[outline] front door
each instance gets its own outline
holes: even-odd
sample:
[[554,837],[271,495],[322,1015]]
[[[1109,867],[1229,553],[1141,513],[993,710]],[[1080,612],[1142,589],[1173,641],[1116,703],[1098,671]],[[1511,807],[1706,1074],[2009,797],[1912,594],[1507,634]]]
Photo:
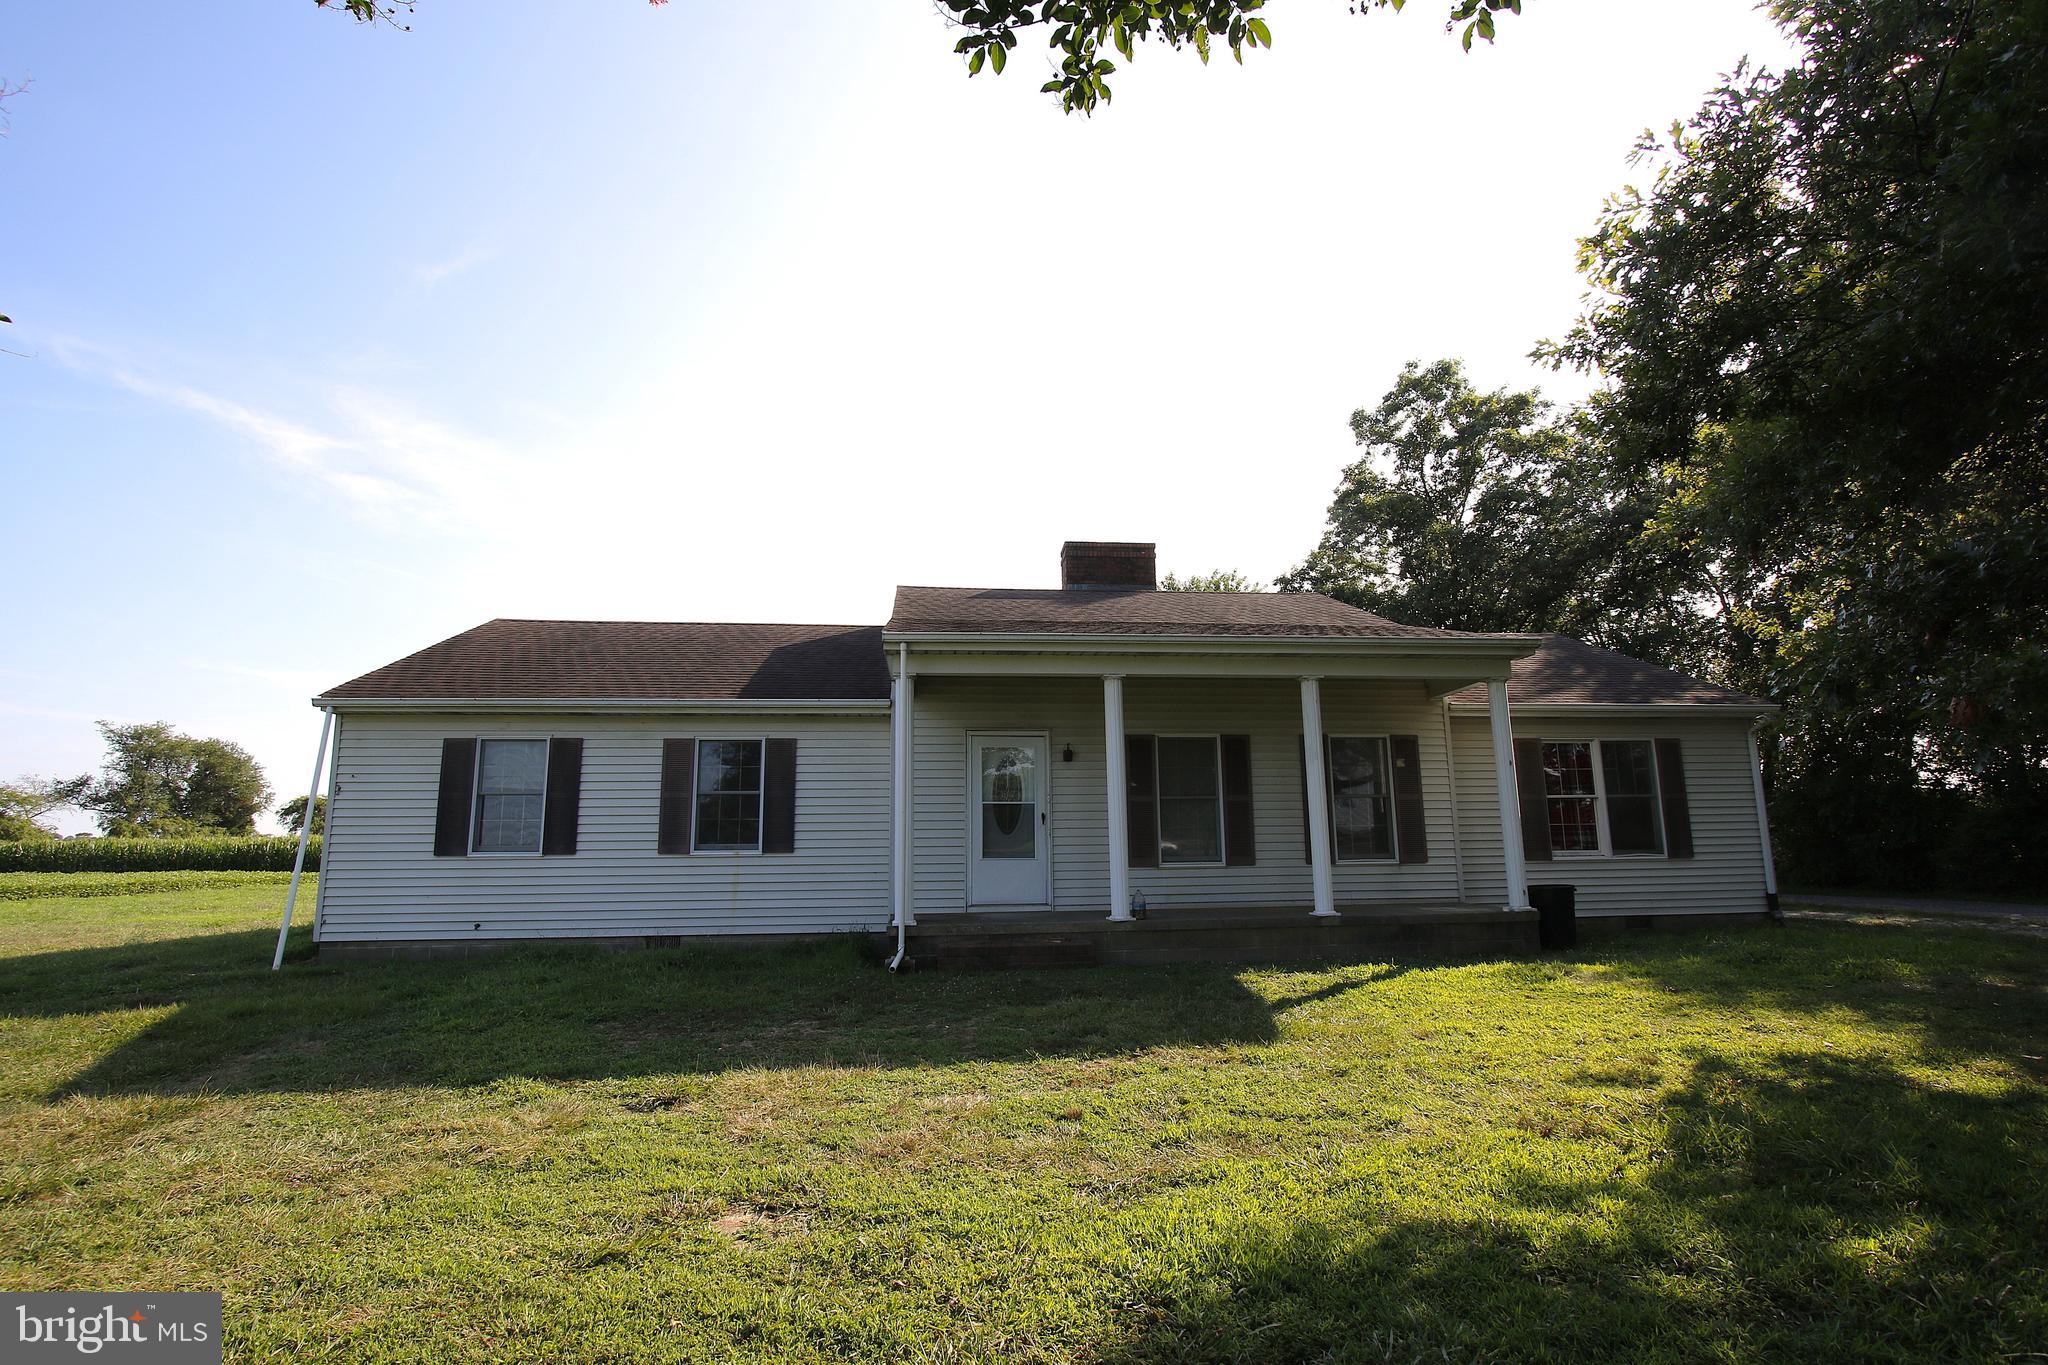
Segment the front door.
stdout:
[[1047,744],[1043,735],[977,734],[969,737],[970,781],[969,880],[970,904],[977,906],[1045,906],[1049,904],[1049,815],[1047,809]]

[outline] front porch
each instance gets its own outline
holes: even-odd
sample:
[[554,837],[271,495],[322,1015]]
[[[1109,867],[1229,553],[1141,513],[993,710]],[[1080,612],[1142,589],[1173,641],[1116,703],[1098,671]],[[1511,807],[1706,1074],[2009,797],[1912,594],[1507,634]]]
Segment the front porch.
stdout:
[[[1473,751],[1460,773],[1443,696],[1473,680],[1488,684],[1495,735],[1508,732],[1504,677],[1518,642],[1404,642],[1253,639],[1173,643],[1123,640],[1026,648],[1009,641],[891,640],[894,812],[893,905],[906,942],[932,921],[932,952],[956,956],[991,937],[1073,960],[1117,960],[1142,948],[1151,961],[1208,954],[1227,960],[1355,952],[1486,935],[1458,928],[1468,916],[1490,916],[1504,949],[1519,941],[1510,912],[1527,909],[1518,826],[1510,745]],[[1082,933],[1086,921],[1141,927],[1122,939]],[[1317,935],[1352,918],[1358,926]]]
[[[1300,907],[1207,907],[1149,912],[1143,919],[1111,920],[1099,913],[1075,911],[980,912],[926,916],[906,930],[904,944],[910,961],[920,967],[965,968],[1164,964],[1201,962],[1290,964],[1371,959],[1410,961],[1534,954],[1538,946],[1537,912],[1454,903],[1340,905],[1337,917],[1306,916]],[[876,936],[889,954],[896,950],[894,933]]]

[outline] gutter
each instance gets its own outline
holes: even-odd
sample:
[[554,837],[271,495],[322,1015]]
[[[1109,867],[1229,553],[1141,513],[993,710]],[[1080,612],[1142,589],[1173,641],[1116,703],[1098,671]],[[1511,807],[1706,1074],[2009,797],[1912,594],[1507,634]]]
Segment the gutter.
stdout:
[[887,699],[822,699],[560,698],[488,698],[466,697],[424,698],[360,698],[324,695],[310,699],[314,708],[368,712],[523,712],[546,711],[639,713],[770,714],[887,714],[891,705]]
[[1542,636],[1513,634],[1438,638],[1420,637],[1126,633],[1113,634],[952,632],[925,633],[884,631],[884,645],[930,647],[969,647],[986,652],[1199,652],[1223,654],[1291,652],[1415,655],[1470,654],[1519,658],[1534,653],[1542,644]]
[[[1513,713],[1516,717],[1547,716],[1590,718],[1645,718],[1679,716],[1694,719],[1719,718],[1734,719],[1762,717],[1783,709],[1777,704],[1761,701],[1738,703],[1679,702],[1663,703],[1513,703]],[[1448,704],[1453,713],[1485,715],[1489,711],[1486,702],[1452,701]]]

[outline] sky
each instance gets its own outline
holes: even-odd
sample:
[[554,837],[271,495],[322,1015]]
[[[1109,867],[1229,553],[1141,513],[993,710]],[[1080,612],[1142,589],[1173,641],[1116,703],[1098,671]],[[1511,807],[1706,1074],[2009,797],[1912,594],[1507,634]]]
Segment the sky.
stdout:
[[1027,36],[1002,76],[967,77],[929,0],[714,6],[701,0],[420,0],[408,33],[274,0],[105,8],[64,0],[11,0],[0,20],[0,79],[30,87],[0,106],[0,313],[0,532],[17,587],[0,602],[0,778],[87,772],[102,756],[94,722],[157,720],[247,746],[283,799],[306,788],[319,726],[311,695],[494,616],[880,623],[896,583],[1054,587],[1063,539],[1155,540],[1164,572],[1234,568],[1268,582],[1310,551],[1351,446],[1348,414],[1379,399],[1406,360],[1459,355],[1481,385],[1536,385],[1567,401],[1589,382],[1534,366],[1531,345],[1569,327],[1584,289],[1574,257],[1640,131],[1686,114],[1741,57],[1780,66],[1790,49],[1745,0],[1537,2],[1468,55],[1443,27],[1444,0],[1356,16],[1339,0],[1281,0],[1267,10],[1276,43],[1239,66],[1141,48],[1095,117],[1064,116],[1039,88],[1051,59]]

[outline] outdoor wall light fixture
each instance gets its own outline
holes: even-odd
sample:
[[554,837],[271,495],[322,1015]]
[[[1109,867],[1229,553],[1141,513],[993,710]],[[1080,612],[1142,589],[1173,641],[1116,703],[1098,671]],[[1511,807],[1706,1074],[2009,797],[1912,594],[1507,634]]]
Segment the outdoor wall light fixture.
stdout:
[[1072,763],[1075,759],[1075,755],[1073,747],[1070,742],[1063,747],[1062,758],[1065,763]]

